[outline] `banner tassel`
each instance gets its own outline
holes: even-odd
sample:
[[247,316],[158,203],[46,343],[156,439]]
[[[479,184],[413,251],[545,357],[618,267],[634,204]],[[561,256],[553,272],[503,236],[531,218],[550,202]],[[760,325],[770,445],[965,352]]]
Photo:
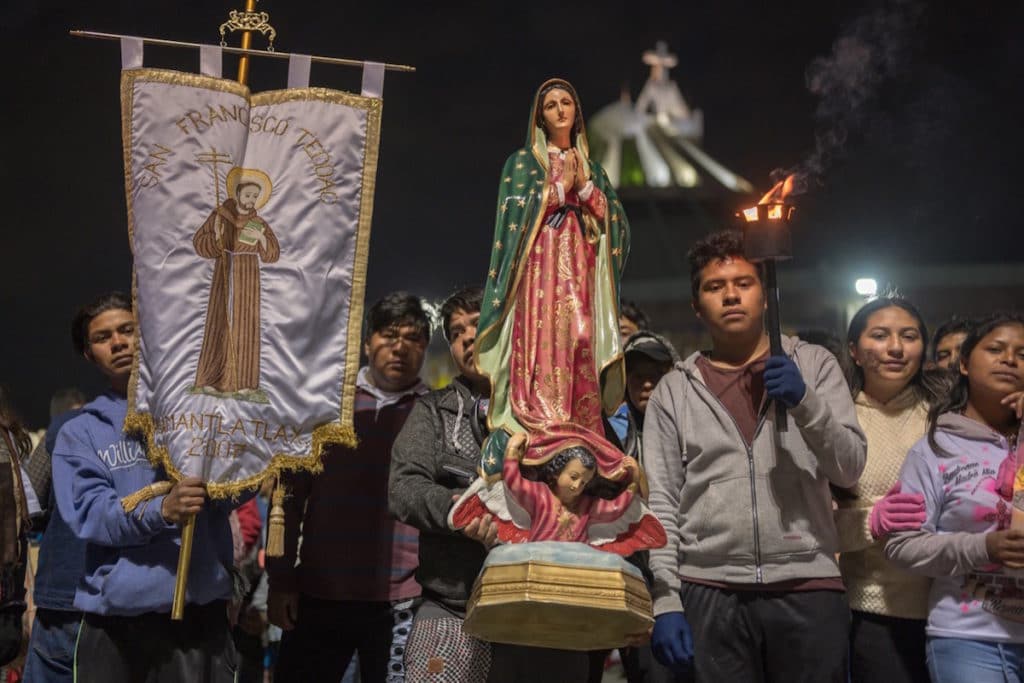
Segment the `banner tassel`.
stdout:
[[285,491],[279,477],[271,498],[272,507],[269,516],[269,527],[267,539],[266,556],[271,557],[280,557],[284,555],[285,513],[283,506]]

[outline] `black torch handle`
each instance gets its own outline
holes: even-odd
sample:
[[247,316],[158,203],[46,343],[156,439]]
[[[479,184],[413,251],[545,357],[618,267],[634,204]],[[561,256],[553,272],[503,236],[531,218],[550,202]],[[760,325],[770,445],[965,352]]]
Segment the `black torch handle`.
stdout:
[[[766,325],[769,338],[771,355],[783,355],[781,335],[779,292],[776,270],[776,259],[769,258],[764,261],[766,281],[767,309],[767,321]],[[776,417],[775,421],[776,429],[780,432],[786,432],[788,428],[786,406],[776,399],[774,406]]]

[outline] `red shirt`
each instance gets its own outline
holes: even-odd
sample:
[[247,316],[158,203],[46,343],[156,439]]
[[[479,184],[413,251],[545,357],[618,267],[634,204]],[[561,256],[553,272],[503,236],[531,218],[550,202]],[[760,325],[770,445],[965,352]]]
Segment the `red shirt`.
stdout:
[[737,369],[716,367],[705,355],[698,356],[696,363],[704,379],[706,385],[718,398],[733,417],[747,445],[752,444],[756,432],[760,411],[764,398],[764,385],[763,374],[768,354],[767,353]]

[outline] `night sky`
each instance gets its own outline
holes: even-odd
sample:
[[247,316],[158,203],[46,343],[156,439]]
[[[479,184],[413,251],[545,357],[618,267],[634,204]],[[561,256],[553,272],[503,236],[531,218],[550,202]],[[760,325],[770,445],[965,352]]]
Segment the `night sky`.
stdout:
[[[362,3],[264,0],[257,8],[270,12],[281,50],[403,63],[417,66],[417,74],[386,74],[382,139],[370,256],[368,300],[397,287],[438,298],[458,285],[483,281],[489,254],[498,176],[505,157],[523,143],[533,91],[548,76],[564,76],[578,88],[586,115],[616,99],[625,84],[636,97],[648,73],[640,54],[664,39],[681,64],[671,72],[691,106],[705,111],[705,151],[764,190],[772,169],[800,164],[815,150],[815,134],[831,134],[837,120],[847,127],[845,143],[801,203],[802,229],[795,254],[802,264],[847,259],[940,262],[1020,261],[1020,163],[1024,155],[1024,4],[975,2],[695,2],[569,3],[562,2]],[[228,10],[242,5],[219,0],[13,2],[0,13],[0,47],[5,55],[3,113],[4,149],[0,175],[4,212],[2,281],[3,367],[0,376],[33,428],[45,423],[49,394],[60,385],[102,389],[94,372],[71,352],[68,328],[74,309],[101,292],[130,286],[130,261],[126,225],[118,94],[120,60],[117,43],[68,37],[73,28],[215,43]],[[359,91],[359,70],[314,64],[312,84]],[[256,91],[285,87],[286,62],[254,60],[250,85]],[[807,71],[838,54],[837,83],[825,100],[808,90]],[[147,47],[146,66],[198,70],[196,53]],[[864,60],[851,62],[833,49],[840,37]],[[227,58],[224,75],[234,74],[234,60]]]

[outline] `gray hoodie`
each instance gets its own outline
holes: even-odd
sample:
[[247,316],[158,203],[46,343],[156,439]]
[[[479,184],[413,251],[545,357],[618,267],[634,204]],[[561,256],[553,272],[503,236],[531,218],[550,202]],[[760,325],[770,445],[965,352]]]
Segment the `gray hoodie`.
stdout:
[[999,468],[1010,452],[1007,439],[983,424],[959,414],[947,413],[938,418],[936,439],[941,451],[934,451],[925,437],[916,443],[907,455],[900,477],[903,493],[921,493],[925,499],[927,518],[919,531],[894,534],[886,541],[886,554],[895,564],[934,579],[929,593],[928,636],[1003,642],[1024,643],[1024,571],[1007,570],[989,560],[985,539],[988,533],[1009,526],[1012,506],[998,492]]
[[845,488],[855,485],[865,465],[866,445],[850,393],[836,358],[823,348],[783,336],[783,351],[796,362],[808,388],[802,402],[789,411],[789,431],[779,434],[774,427],[774,411],[764,407],[752,445],[746,443],[730,413],[705,384],[693,354],[661,380],[647,407],[643,439],[652,509],[665,528],[669,540],[665,547],[651,551],[651,566],[655,576],[653,591],[655,615],[682,610],[679,594],[680,576],[734,584],[764,584],[797,579],[839,577],[835,555],[838,546],[829,483]]

